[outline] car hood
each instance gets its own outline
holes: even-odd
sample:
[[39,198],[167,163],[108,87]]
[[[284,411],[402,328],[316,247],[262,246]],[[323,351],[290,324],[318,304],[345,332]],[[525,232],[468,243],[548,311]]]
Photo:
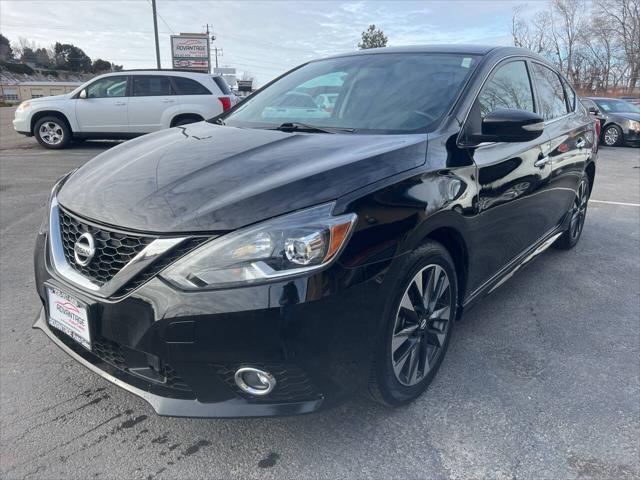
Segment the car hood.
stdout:
[[636,121],[640,121],[640,113],[628,112],[623,112],[618,114],[620,116],[627,119]]
[[63,94],[43,97],[35,98],[27,100],[25,100],[29,102],[33,105],[37,105],[41,104],[69,98],[72,95],[69,93],[65,93],[67,94]]
[[415,167],[426,162],[427,135],[379,135],[286,133],[279,131],[226,127],[201,122],[154,133],[122,144],[96,157],[82,167],[69,178],[58,194],[58,201],[65,208],[89,219],[127,229],[160,233],[210,231],[228,231],[281,214],[333,200],[347,193],[387,177]]

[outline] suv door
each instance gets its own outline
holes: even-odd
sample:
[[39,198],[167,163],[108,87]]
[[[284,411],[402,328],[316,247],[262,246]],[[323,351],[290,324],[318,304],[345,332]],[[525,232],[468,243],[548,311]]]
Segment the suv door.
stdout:
[[169,121],[163,122],[164,115],[171,116],[171,111],[180,107],[173,90],[169,76],[157,75],[131,75],[132,93],[129,102],[129,125],[131,133],[147,133],[159,130],[165,125],[169,126]]
[[576,109],[576,96],[573,90],[555,71],[543,64],[532,61],[531,68],[541,114],[545,120],[543,154],[550,159],[549,192],[546,208],[552,217],[553,226],[559,226],[570,209],[575,199],[575,194],[592,148],[594,139],[591,117],[581,108]]
[[75,113],[80,132],[94,133],[125,134],[129,132],[128,117],[128,75],[118,75],[101,78],[88,85],[84,90],[87,98],[76,97]]
[[[542,136],[529,142],[503,143],[484,143],[470,150],[478,170],[478,194],[475,232],[478,242],[474,247],[477,265],[483,265],[480,277],[489,278],[531,247],[553,227],[554,217],[549,215],[547,196],[543,193],[548,187],[548,181],[551,170],[543,154],[541,144],[545,140]],[[532,86],[526,59],[504,61],[495,68],[481,90],[466,122],[478,122],[491,111],[502,108],[536,111]]]

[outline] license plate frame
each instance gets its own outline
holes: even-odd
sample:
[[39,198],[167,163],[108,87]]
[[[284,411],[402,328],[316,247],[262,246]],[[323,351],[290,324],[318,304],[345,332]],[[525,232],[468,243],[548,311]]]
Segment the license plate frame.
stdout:
[[90,306],[66,291],[56,287],[46,286],[47,294],[48,314],[47,319],[48,325],[62,332],[81,346],[90,351],[92,350],[92,342],[90,314]]

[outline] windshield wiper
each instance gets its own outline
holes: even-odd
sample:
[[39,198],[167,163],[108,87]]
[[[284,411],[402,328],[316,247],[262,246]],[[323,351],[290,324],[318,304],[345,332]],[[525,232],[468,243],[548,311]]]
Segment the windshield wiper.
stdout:
[[288,132],[298,131],[302,132],[317,133],[328,133],[332,134],[339,133],[352,133],[355,129],[351,128],[331,127],[320,127],[299,122],[286,122],[273,129]]

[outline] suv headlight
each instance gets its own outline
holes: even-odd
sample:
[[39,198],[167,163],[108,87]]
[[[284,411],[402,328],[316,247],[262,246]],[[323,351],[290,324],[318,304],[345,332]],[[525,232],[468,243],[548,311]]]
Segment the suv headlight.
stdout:
[[640,131],[640,122],[638,121],[629,121],[630,129],[638,131]]
[[31,103],[27,101],[20,103],[16,110],[16,112],[21,112],[31,107]]
[[354,213],[337,216],[330,215],[334,204],[326,204],[274,219],[224,235],[206,243],[184,257],[164,271],[161,276],[180,288],[190,290],[217,288],[259,283],[305,273],[325,267],[336,258],[350,236],[357,217]]

